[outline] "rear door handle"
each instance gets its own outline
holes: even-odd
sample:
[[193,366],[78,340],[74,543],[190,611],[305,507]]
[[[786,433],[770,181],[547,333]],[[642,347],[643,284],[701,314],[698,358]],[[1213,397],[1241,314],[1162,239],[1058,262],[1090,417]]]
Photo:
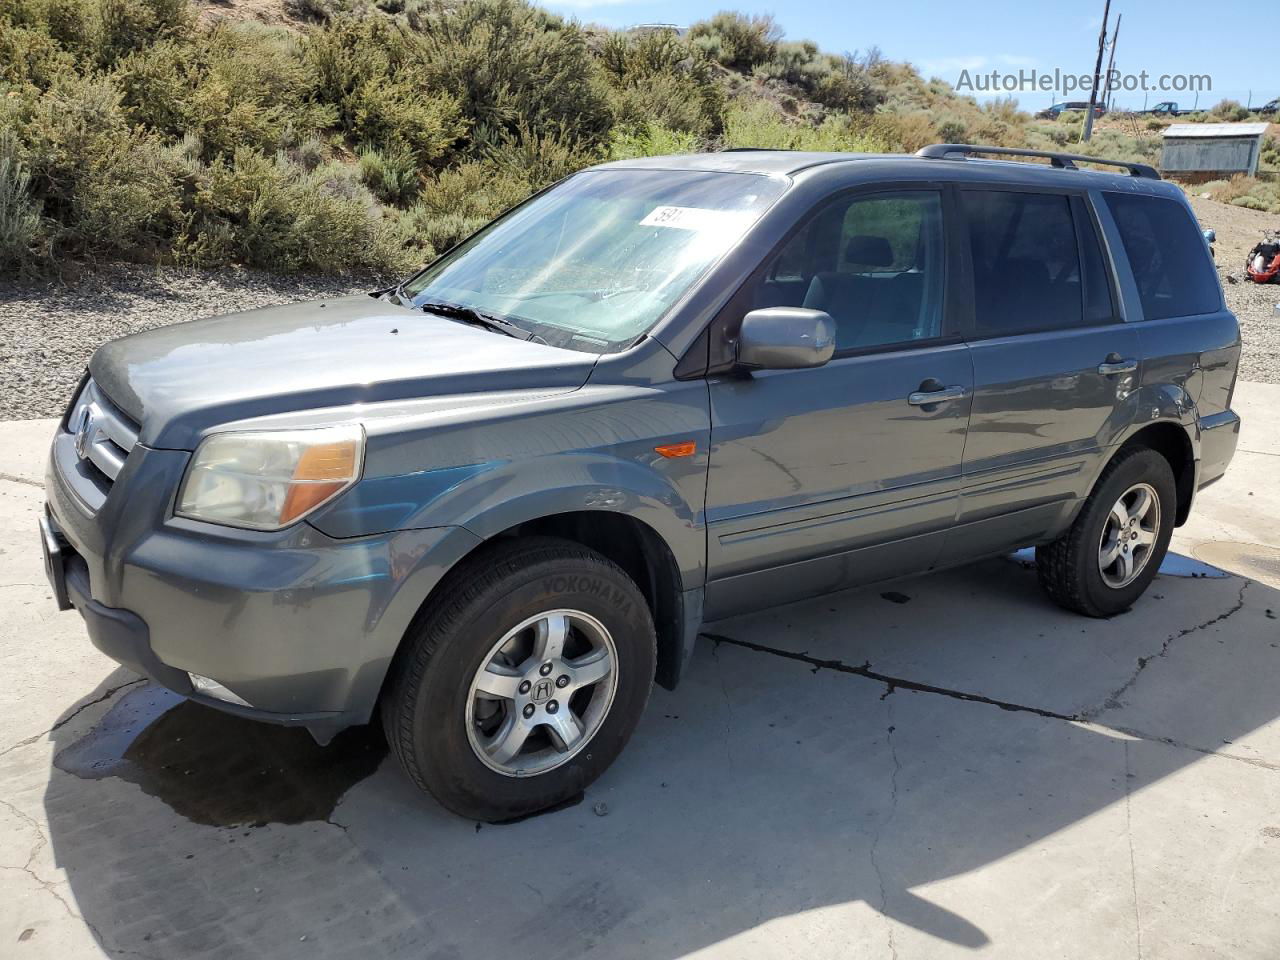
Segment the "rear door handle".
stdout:
[[1136,359],[1122,359],[1113,354],[1105,361],[1098,365],[1097,372],[1102,375],[1108,376],[1133,372],[1137,370],[1138,364]]
[[944,403],[964,398],[967,394],[967,390],[964,386],[956,385],[929,391],[919,391],[909,394],[907,401],[911,406],[925,406]]

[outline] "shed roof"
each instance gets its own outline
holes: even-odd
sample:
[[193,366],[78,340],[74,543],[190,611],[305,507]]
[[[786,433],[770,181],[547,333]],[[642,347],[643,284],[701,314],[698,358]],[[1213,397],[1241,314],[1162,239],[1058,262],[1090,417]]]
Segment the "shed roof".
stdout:
[[1172,124],[1163,131],[1163,138],[1207,138],[1256,137],[1265,134],[1269,124],[1263,122],[1255,123],[1182,123]]

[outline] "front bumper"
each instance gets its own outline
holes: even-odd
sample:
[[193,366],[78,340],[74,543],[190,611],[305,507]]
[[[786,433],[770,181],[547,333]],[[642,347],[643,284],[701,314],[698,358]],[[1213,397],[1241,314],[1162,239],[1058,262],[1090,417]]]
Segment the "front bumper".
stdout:
[[[41,521],[54,593],[82,614],[92,643],[114,660],[176,692],[227,711],[271,722],[307,727],[322,743],[344,727],[368,721],[393,654],[419,606],[446,571],[480,541],[461,527],[441,527],[346,539],[333,539],[304,523],[274,534],[238,530],[171,517],[171,499],[189,454],[137,447],[99,510],[90,510],[64,480],[53,459],[46,473],[47,516]],[[193,688],[189,674],[210,678],[248,705],[228,703]]]

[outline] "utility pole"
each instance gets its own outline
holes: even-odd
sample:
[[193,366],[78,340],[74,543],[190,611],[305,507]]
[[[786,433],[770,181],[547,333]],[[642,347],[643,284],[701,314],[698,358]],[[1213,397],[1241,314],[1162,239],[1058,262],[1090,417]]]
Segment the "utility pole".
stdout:
[[1104,101],[1109,112],[1112,108],[1112,91],[1110,86],[1110,82],[1113,75],[1116,47],[1118,43],[1118,37],[1122,20],[1122,14],[1118,14],[1115,31],[1113,32],[1110,46],[1111,48],[1106,76],[1108,84]]
[[1094,78],[1087,110],[1082,137],[1082,142],[1088,142],[1091,137],[1096,103],[1106,39],[1109,16],[1110,0],[1105,0],[1104,15],[1099,35],[1097,56],[1095,64]]

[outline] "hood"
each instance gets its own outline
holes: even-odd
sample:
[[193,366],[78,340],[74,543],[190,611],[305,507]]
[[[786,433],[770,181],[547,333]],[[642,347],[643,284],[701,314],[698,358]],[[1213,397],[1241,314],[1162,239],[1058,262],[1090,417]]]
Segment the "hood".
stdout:
[[528,388],[578,388],[587,380],[596,359],[594,355],[520,340],[488,330],[363,296],[259,309],[159,328],[113,341],[100,348],[90,362],[90,372],[103,393],[141,425],[140,442],[157,448],[192,449],[205,429],[232,421],[299,410],[410,398]]

